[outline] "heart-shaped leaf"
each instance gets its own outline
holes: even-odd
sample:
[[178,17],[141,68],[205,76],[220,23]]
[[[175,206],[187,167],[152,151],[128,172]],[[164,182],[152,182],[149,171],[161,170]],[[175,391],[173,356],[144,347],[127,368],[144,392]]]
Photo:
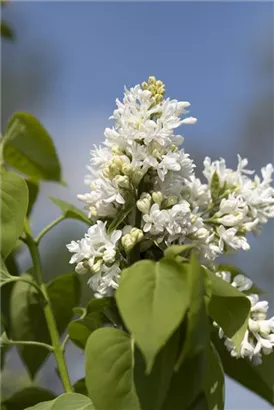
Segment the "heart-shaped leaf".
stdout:
[[156,355],[164,345],[182,321],[190,302],[190,292],[187,277],[187,270],[183,264],[179,264],[175,260],[164,258],[158,262],[154,262],[150,260],[144,260],[136,263],[122,272],[120,283],[116,293],[117,304],[121,315],[127,327],[131,332],[136,343],[144,355],[146,360],[148,373],[151,369]]
[[17,112],[10,118],[5,135],[6,140],[4,146],[4,158],[10,166],[29,176],[34,178],[61,182],[61,169],[58,157],[52,139],[48,133],[38,120],[29,113]]
[[55,395],[51,392],[39,387],[31,386],[17,392],[12,396],[4,400],[1,404],[3,405],[5,410],[23,410],[30,406],[34,406],[38,403],[43,402],[54,399]]
[[24,220],[27,212],[28,204],[28,189],[24,180],[16,174],[9,172],[1,172],[0,202],[1,216],[1,254],[4,260],[16,245],[16,242],[23,230]]
[[85,351],[86,363],[86,384],[88,392],[97,410],[141,410],[133,382],[133,343],[129,335],[120,330],[111,328],[101,328],[92,333],[88,340]]
[[212,272],[208,271],[208,273],[212,286],[212,294],[208,305],[209,313],[217,323],[224,331],[225,335],[233,341],[237,350],[239,349],[247,328],[251,305],[249,299],[241,292],[222,279],[218,277]]
[[88,397],[81,394],[75,393],[65,393],[53,400],[44,402],[38,404],[33,407],[29,407],[24,410],[95,410],[95,409],[91,401]]
[[79,220],[89,225],[90,227],[91,223],[89,219],[86,214],[75,206],[67,202],[60,199],[51,197],[51,201],[60,208],[64,217],[67,218]]
[[207,348],[209,341],[209,322],[206,310],[204,295],[205,297],[205,291],[203,270],[198,263],[194,254],[192,254],[190,263],[184,266],[188,269],[188,274],[189,288],[191,293],[190,306],[187,313],[186,322],[186,331],[182,350],[176,365],[176,370],[178,370],[184,359],[188,356],[192,356]]
[[[44,314],[38,294],[32,286],[24,282],[16,282],[13,288],[11,296],[11,310],[10,314],[11,318],[11,335],[13,340],[19,340],[36,341],[46,343],[50,343],[50,337],[48,332]],[[79,303],[80,293],[80,286],[78,277],[73,272],[56,278],[46,286],[51,303],[59,333],[62,334],[67,326],[73,315],[73,308]],[[30,374],[33,377],[48,355],[48,350],[35,346],[20,346],[19,350],[20,355]]]

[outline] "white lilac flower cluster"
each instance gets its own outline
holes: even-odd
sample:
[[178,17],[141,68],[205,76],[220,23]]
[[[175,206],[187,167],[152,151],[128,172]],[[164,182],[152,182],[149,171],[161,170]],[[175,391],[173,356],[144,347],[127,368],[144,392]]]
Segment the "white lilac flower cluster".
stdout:
[[[274,316],[267,320],[267,312],[269,307],[267,301],[259,301],[259,295],[252,293],[247,296],[251,303],[251,310],[250,317],[248,321],[248,328],[245,333],[239,352],[236,351],[235,346],[231,339],[227,338],[224,334],[223,330],[219,327],[219,337],[224,340],[225,345],[233,357],[240,358],[248,357],[254,364],[262,364],[262,354],[267,355],[272,353],[274,345]],[[237,275],[231,281],[231,273],[227,271],[220,271],[215,274],[220,277],[242,292],[247,292],[251,289],[253,284],[250,279],[241,274]],[[215,323],[216,326],[219,326]]]
[[263,224],[274,215],[274,189],[271,185],[273,169],[271,163],[261,170],[261,177],[256,175],[252,178],[253,171],[246,170],[247,160],[238,156],[238,165],[236,171],[226,167],[225,159],[212,162],[209,157],[204,160],[204,171],[205,183],[195,176],[195,166],[189,155],[181,148],[183,137],[174,133],[180,125],[195,124],[196,119],[187,115],[190,102],[165,98],[165,88],[162,82],[150,77],[148,81],[129,89],[125,89],[123,101],[116,100],[117,109],[113,112],[114,127],[105,129],[105,139],[104,144],[91,150],[90,158],[89,173],[85,181],[90,191],[77,197],[85,203],[93,223],[84,238],[67,246],[72,255],[71,263],[76,263],[76,272],[81,273],[91,273],[89,283],[96,296],[101,297],[113,294],[118,285],[120,271],[132,262],[131,254],[137,249],[141,251],[151,246],[163,249],[173,244],[183,244],[195,241],[200,254],[200,263],[211,267],[216,258],[224,253],[250,249],[246,236],[248,232],[258,232]]

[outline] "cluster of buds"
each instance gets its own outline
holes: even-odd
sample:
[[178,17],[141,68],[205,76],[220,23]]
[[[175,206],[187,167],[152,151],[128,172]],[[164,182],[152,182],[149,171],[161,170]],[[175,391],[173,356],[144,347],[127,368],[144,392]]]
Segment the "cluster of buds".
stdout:
[[143,239],[144,235],[142,230],[137,228],[133,228],[129,231],[131,232],[126,233],[121,239],[122,246],[123,246],[126,252],[127,253],[128,253],[134,248],[136,244],[140,243]]
[[154,99],[156,104],[158,104],[162,102],[164,98],[165,92],[165,86],[163,82],[159,80],[157,80],[154,76],[150,76],[147,82],[144,82],[141,84],[143,89],[146,90],[150,91],[152,96]]

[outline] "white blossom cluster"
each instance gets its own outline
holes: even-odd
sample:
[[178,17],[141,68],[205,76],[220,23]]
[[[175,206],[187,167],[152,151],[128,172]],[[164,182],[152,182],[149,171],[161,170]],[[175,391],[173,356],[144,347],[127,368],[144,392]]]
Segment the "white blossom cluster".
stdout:
[[182,125],[196,123],[196,118],[187,116],[190,103],[164,97],[165,89],[162,82],[150,77],[148,81],[129,89],[125,89],[123,101],[116,100],[117,107],[113,113],[114,124],[112,128],[106,128],[104,145],[92,148],[90,156],[89,173],[85,181],[89,188],[88,192],[77,197],[85,203],[93,223],[84,238],[67,246],[72,254],[71,263],[76,263],[76,272],[81,273],[91,273],[89,283],[97,297],[112,295],[118,284],[120,271],[131,263],[131,254],[138,248],[140,252],[150,246],[162,249],[174,244],[196,243],[199,250],[201,263],[211,266],[217,257],[228,252],[250,249],[247,239],[247,232],[258,232],[263,224],[274,215],[274,189],[271,185],[273,169],[271,163],[261,170],[261,177],[246,169],[247,161],[239,156],[237,170],[228,169],[224,159],[212,162],[209,157],[204,159],[204,171],[205,183],[195,176],[195,166],[189,155],[181,148],[184,138],[174,132]]
[[[231,339],[227,338],[224,334],[223,330],[219,327],[219,337],[224,340],[225,345],[233,357],[240,358],[248,357],[254,364],[262,364],[262,354],[267,355],[272,353],[274,345],[274,316],[267,320],[267,312],[269,307],[267,301],[260,301],[257,294],[252,293],[247,296],[251,303],[251,310],[250,317],[248,321],[248,328],[245,333],[239,352],[236,351],[235,346]],[[227,271],[220,271],[215,274],[229,283],[240,291],[245,292],[249,291],[253,284],[250,279],[241,274],[237,275],[231,281],[231,273]]]

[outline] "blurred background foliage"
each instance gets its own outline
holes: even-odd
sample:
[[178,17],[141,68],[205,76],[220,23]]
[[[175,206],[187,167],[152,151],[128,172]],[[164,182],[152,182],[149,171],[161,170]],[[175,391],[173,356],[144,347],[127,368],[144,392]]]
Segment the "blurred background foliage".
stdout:
[[[203,159],[207,155],[213,158],[225,157],[229,165],[235,166],[237,153],[249,158],[249,167],[257,171],[268,162],[273,162],[273,33],[273,2],[239,2],[148,3],[62,2],[20,2],[6,4],[2,11],[3,21],[10,29],[1,26],[1,33],[7,34],[2,40],[1,116],[3,130],[8,119],[15,110],[27,111],[39,118],[54,139],[64,170],[67,188],[50,183],[43,184],[32,220],[35,235],[60,212],[47,198],[55,196],[77,204],[76,195],[85,191],[83,180],[90,147],[103,141],[103,131],[114,108],[115,97],[121,97],[124,85],[131,86],[153,75],[165,82],[168,96],[192,102],[191,115],[198,117],[198,122],[195,126],[183,129],[186,151],[190,153],[198,166],[197,173],[201,172]],[[233,259],[259,286],[268,290],[268,299],[273,301],[273,222],[264,229],[260,238],[251,238],[252,251],[238,255]],[[82,236],[86,227],[78,221],[69,220],[56,227],[42,242],[42,262],[48,279],[72,270],[65,244]],[[15,350],[11,349],[3,373],[3,394],[7,395],[31,383],[19,360]],[[230,381],[227,388],[227,408],[256,409],[271,408],[267,404]],[[60,393],[61,386],[57,376],[48,361],[34,382]],[[81,376],[83,367],[82,353],[76,347],[68,346],[69,364],[73,382]],[[29,254],[20,251],[19,258],[20,270],[25,271],[29,266]],[[85,287],[84,298],[90,298],[91,292]]]

